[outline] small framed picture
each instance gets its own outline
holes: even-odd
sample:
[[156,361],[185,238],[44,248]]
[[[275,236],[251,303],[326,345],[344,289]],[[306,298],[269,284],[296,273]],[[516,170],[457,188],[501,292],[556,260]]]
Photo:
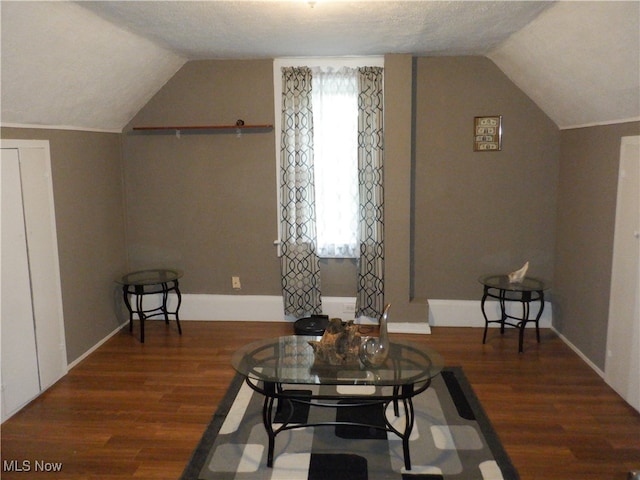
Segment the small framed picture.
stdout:
[[484,152],[489,151],[500,151],[502,146],[502,130],[501,126],[502,122],[502,116],[498,115],[490,116],[474,117],[474,151]]

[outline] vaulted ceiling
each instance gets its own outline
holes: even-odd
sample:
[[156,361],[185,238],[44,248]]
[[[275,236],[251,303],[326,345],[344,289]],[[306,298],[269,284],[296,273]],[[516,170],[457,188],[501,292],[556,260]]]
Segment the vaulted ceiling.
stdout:
[[403,53],[417,55],[482,55],[491,59],[562,128],[640,120],[640,1],[582,1],[538,2],[504,1],[297,1],[84,1],[31,2],[2,0],[1,5],[1,125],[39,126],[111,131],[120,131],[142,107],[189,59],[266,58],[293,56],[334,56]]

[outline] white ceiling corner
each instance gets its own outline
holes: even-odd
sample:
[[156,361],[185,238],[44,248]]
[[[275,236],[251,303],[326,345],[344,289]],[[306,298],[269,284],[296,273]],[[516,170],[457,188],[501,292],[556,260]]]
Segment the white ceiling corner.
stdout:
[[488,57],[547,113],[561,129],[640,119],[640,3],[636,1],[603,1],[599,2],[558,2],[490,53]]
[[2,1],[2,72],[2,124],[37,125],[110,131],[120,131],[157,90],[185,63],[186,59],[155,44],[120,28],[71,2],[22,2]]

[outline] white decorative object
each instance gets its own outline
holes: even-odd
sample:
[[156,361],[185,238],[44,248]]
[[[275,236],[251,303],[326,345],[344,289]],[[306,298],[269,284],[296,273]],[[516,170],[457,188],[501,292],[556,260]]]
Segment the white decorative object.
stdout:
[[509,282],[512,283],[522,283],[523,279],[524,279],[527,272],[529,266],[529,262],[527,261],[521,268],[515,271],[508,274]]

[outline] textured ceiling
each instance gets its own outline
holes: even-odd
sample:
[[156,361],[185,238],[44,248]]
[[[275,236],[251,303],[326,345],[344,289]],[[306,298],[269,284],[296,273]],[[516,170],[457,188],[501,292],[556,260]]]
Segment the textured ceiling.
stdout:
[[405,53],[417,55],[483,55],[490,58],[562,128],[640,118],[640,5],[639,1],[614,2],[350,1],[317,1],[314,6],[302,1],[180,1],[27,2],[1,1],[2,25],[2,124],[65,126],[119,132],[135,114],[188,59],[261,58],[296,56],[380,55],[387,53]]
[[153,40],[189,58],[264,58],[288,56],[379,55],[385,53],[441,54],[485,54],[532,20],[552,3],[546,2],[375,1],[320,1],[313,8],[305,1],[150,2],[81,2],[83,6],[111,21]]

